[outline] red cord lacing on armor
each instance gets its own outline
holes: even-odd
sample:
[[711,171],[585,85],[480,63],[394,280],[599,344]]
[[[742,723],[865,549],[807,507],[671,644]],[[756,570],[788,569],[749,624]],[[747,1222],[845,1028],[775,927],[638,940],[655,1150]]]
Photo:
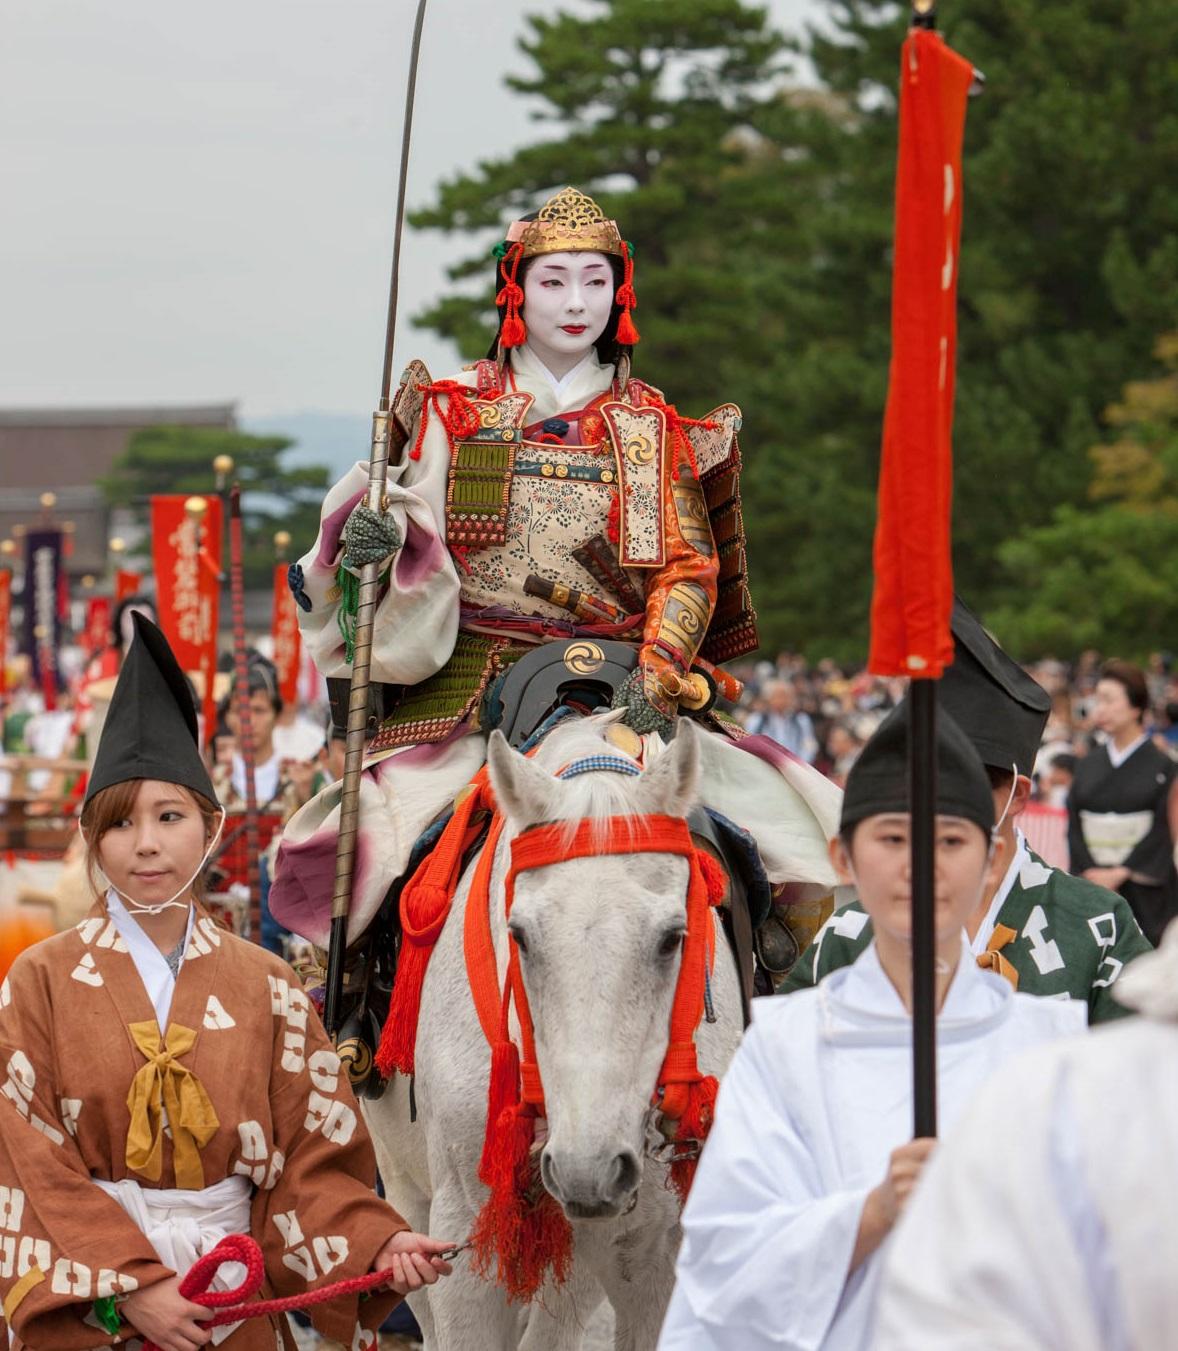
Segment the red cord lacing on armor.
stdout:
[[[448,432],[451,442],[470,438],[478,431],[480,424],[479,414],[467,396],[470,392],[468,387],[455,380],[444,380],[429,384],[419,384],[417,390],[425,395],[421,411],[418,434],[409,457],[415,461],[421,459],[422,447],[429,417],[430,404]],[[440,401],[443,395],[448,396],[448,404],[444,409]]]

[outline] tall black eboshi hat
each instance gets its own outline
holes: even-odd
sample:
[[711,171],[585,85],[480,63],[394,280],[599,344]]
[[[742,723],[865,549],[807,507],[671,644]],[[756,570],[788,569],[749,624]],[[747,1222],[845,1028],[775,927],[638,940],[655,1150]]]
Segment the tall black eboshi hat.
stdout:
[[[848,774],[839,829],[845,833],[870,816],[910,813],[908,744],[910,715],[907,697],[891,712],[864,747]],[[993,795],[985,768],[975,747],[950,715],[938,709],[936,741],[937,778],[936,813],[968,819],[989,835],[995,824]]]
[[938,707],[948,713],[971,741],[987,767],[1031,775],[1051,706],[1050,696],[991,638],[975,614],[956,597],[950,622],[955,642],[955,658],[938,683]]
[[179,784],[215,803],[218,799],[199,750],[198,724],[190,688],[162,632],[140,612],[134,614],[135,636],[124,660],[106,717],[86,793],[86,804],[102,789],[130,780],[145,779]]

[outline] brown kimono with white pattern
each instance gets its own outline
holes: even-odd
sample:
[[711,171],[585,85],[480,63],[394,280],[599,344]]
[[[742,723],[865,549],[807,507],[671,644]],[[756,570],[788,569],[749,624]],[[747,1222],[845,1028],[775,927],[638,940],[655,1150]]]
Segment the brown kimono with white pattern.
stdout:
[[[0,989],[0,1298],[19,1347],[63,1351],[140,1341],[126,1324],[117,1339],[95,1325],[93,1299],[128,1292],[172,1275],[121,1207],[90,1181],[132,1178],[147,1187],[176,1188],[175,1122],[163,1130],[156,1179],[128,1167],[129,1088],[147,1060],[131,1030],[134,1024],[155,1023],[154,1011],[133,961],[99,901],[78,926],[23,952]],[[242,1174],[252,1182],[251,1233],[265,1251],[266,1295],[286,1296],[367,1272],[382,1245],[406,1224],[373,1192],[375,1165],[369,1137],[337,1057],[294,972],[276,956],[219,928],[199,908],[171,1007],[168,1040],[191,1048],[158,1058],[155,1077],[202,1086],[217,1120],[186,1112],[203,1144],[179,1153],[180,1170],[198,1168],[202,1187]],[[375,1332],[397,1299],[385,1292],[321,1306],[310,1312],[322,1334],[357,1350],[376,1346]],[[227,1351],[268,1351],[296,1345],[285,1322],[262,1318],[246,1321],[221,1345]]]

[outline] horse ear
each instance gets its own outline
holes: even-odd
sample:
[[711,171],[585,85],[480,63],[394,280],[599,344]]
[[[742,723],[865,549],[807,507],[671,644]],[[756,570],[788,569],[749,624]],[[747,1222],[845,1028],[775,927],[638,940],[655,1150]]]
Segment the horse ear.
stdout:
[[557,783],[552,776],[529,759],[512,749],[501,732],[496,729],[489,738],[487,758],[490,782],[499,808],[517,828],[522,829],[551,818]]
[[677,720],[676,735],[668,747],[642,775],[640,782],[642,788],[643,810],[679,817],[684,816],[696,802],[700,775],[700,755],[699,732],[688,719],[681,717]]

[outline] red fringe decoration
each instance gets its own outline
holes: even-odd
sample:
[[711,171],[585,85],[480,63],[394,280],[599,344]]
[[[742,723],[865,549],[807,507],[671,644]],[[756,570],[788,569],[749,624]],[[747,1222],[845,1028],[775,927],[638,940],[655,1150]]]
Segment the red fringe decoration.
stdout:
[[640,336],[631,316],[632,310],[637,308],[638,303],[633,283],[634,268],[632,250],[627,243],[624,247],[624,275],[623,282],[616,292],[615,303],[622,308],[616,331],[616,338],[619,344],[633,346],[639,342]]
[[523,256],[523,242],[516,242],[508,251],[501,262],[500,269],[504,284],[496,296],[496,306],[505,307],[505,313],[500,330],[499,343],[505,350],[522,345],[527,339],[526,325],[519,312],[524,300],[524,293],[518,282],[518,272]]
[[640,341],[640,336],[633,322],[629,309],[623,309],[618,322],[616,333],[618,344],[633,346]]
[[517,1106],[502,1111],[487,1141],[490,1167],[479,1175],[491,1190],[471,1232],[475,1269],[486,1278],[492,1273],[511,1301],[529,1302],[537,1295],[550,1271],[555,1284],[567,1282],[572,1260],[573,1242],[571,1226],[556,1200],[545,1190],[535,1184],[532,1176],[531,1149],[534,1133],[534,1119]]
[[473,816],[492,802],[486,768],[476,774],[465,797],[460,801],[433,851],[425,858],[402,892],[399,910],[404,937],[398,961],[390,1007],[375,1060],[378,1071],[387,1079],[395,1069],[406,1075],[413,1075],[415,1046],[424,978],[433,949],[447,919],[465,855],[478,828],[472,825]]
[[424,979],[433,947],[448,917],[453,893],[449,888],[415,877],[406,888],[401,899],[401,917],[403,940],[397,966],[394,989],[376,1058],[376,1068],[387,1079],[395,1070],[407,1075],[413,1074],[417,1027]]

